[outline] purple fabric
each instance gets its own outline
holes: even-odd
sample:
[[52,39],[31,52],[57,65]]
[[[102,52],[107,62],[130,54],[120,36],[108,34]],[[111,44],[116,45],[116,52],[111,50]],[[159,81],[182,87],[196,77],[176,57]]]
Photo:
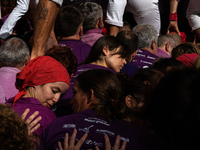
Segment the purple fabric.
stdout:
[[78,65],[85,60],[89,53],[91,49],[91,46],[87,44],[80,40],[62,40],[57,43],[60,45],[62,45],[69,46],[72,50],[76,56],[78,61]]
[[89,44],[90,46],[94,46],[93,45],[99,38],[103,36],[102,31],[104,29],[94,28],[96,29],[91,29],[89,30],[84,33],[82,38],[81,39],[83,42]]
[[120,72],[126,73],[127,75],[132,76],[136,73],[139,68],[135,65],[132,63],[128,63],[126,64],[125,64],[123,68]]
[[132,62],[132,63],[140,68],[147,68],[153,64],[154,62],[154,61],[159,57],[145,50],[139,49],[138,50],[138,51],[135,57]]
[[[3,95],[5,95],[6,99],[8,99],[13,97],[20,91],[15,87],[16,75],[19,71],[20,73],[20,70],[14,67],[4,67],[0,68],[0,84],[3,90],[4,91],[0,90],[0,94]],[[5,99],[0,99],[0,103],[5,103]]]
[[155,54],[159,57],[167,58],[171,58],[165,51],[159,48],[157,48],[157,54]]
[[150,149],[151,140],[149,134],[143,130],[140,126],[136,125],[136,124],[121,120],[122,121],[112,121],[110,122],[101,117],[97,117],[95,111],[91,110],[85,110],[85,111],[75,114],[55,119],[44,131],[41,135],[40,138],[40,150],[56,150],[58,141],[59,141],[63,142],[64,138],[66,132],[69,133],[69,137],[71,136],[74,128],[78,129],[77,130],[76,142],[82,137],[84,133],[88,132],[88,136],[81,148],[81,150],[85,149],[95,149],[94,146],[96,145],[102,150],[106,149],[105,148],[104,141],[104,134],[108,135],[112,146],[113,146],[117,135],[120,135],[121,139],[121,143],[122,145],[122,141],[127,141],[127,144],[126,149],[129,150],[129,149],[134,150],[145,150]]
[[116,74],[116,72],[111,69],[101,66],[92,64],[86,64],[78,67],[76,72],[72,78],[70,82],[70,87],[67,91],[61,98],[57,104],[57,108],[55,112],[58,118],[59,117],[66,115],[72,114],[71,107],[69,103],[73,96],[73,90],[72,90],[74,86],[76,79],[77,76],[84,72],[88,70],[95,69],[100,69],[109,70],[114,73]]
[[[34,132],[38,135],[40,135],[45,128],[56,118],[55,113],[48,108],[42,105],[37,99],[31,97],[27,97],[25,98],[21,98],[14,103],[13,109],[20,115],[22,115],[26,108],[29,108],[30,110],[30,111],[26,117],[25,119],[26,119],[36,111],[39,111],[39,116],[42,116],[42,120],[39,122],[41,126]],[[10,98],[6,103],[7,104],[11,106],[13,106],[12,105],[14,98]]]

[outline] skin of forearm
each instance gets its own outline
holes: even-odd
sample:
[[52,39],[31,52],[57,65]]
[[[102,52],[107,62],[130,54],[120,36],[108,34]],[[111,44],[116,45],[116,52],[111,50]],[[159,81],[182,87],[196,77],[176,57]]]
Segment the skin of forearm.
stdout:
[[40,0],[40,1],[37,7],[36,12],[34,19],[34,29],[33,40],[33,44],[31,58],[32,59],[38,56],[40,56],[44,54],[46,43],[50,34],[53,29],[56,17],[59,10],[59,8],[54,2],[47,0]]
[[174,13],[177,12],[178,3],[177,0],[170,0],[170,13]]

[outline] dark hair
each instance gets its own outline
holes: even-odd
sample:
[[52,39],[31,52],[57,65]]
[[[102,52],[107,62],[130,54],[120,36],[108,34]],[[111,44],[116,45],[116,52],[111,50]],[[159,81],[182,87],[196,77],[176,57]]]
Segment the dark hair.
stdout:
[[36,142],[39,140],[35,137],[30,135],[28,135],[28,131],[26,123],[24,122],[12,108],[11,106],[4,104],[0,104],[0,127],[0,142],[1,140],[0,149],[3,150],[7,150],[5,149],[14,150],[32,150],[36,149]]
[[126,44],[130,49],[130,53],[132,54],[133,53],[137,50],[138,42],[138,38],[136,34],[135,35],[132,31],[124,30],[122,31],[121,31],[118,33],[116,37],[122,42]]
[[172,50],[172,58],[176,58],[181,55],[184,54],[188,54],[195,53],[199,55],[200,54],[200,50],[196,44],[190,42],[187,42],[183,43],[179,45],[175,48]]
[[[174,58],[158,58],[151,67],[153,69],[160,71],[164,74],[166,74],[170,72],[171,71],[182,69],[186,68],[185,67],[185,65],[181,62]],[[171,67],[169,71],[168,67]]]
[[[138,114],[141,115],[142,107],[139,107],[138,103],[144,103],[145,97],[146,95],[147,97],[147,92],[150,86],[144,84],[140,81],[135,81],[131,79],[131,78],[124,74],[120,73],[117,76],[121,84],[122,89],[122,93],[120,97],[118,102],[117,103],[117,107],[120,113],[119,112],[119,116],[118,114],[119,119],[124,119],[129,118],[132,122],[136,120],[138,116]],[[133,108],[129,108],[126,104],[125,100],[128,95],[131,95],[136,103],[136,106]]]
[[26,62],[28,57],[30,56],[30,51],[26,43],[21,39],[16,37],[13,37],[8,39],[1,45],[0,50],[0,62],[3,66],[16,67],[18,66],[19,67],[23,66]]
[[77,58],[72,50],[68,46],[64,46],[59,45],[55,46],[54,46],[47,51],[45,55],[46,56],[50,56],[58,61],[65,67],[68,72],[70,76],[76,72],[77,68]]
[[160,80],[163,76],[163,73],[157,70],[155,70],[151,68],[142,68],[140,69],[133,75],[132,79],[135,81],[139,81],[143,83],[145,83],[145,81],[149,81],[147,82],[152,86],[150,87],[155,88],[157,84],[158,84]]
[[178,150],[187,149],[200,149],[200,135],[199,137],[200,131],[200,103],[199,99],[200,77],[199,79],[200,74],[199,72],[191,69],[185,69],[183,70],[178,70],[170,73],[164,77],[156,88],[151,98],[151,104],[149,107],[149,113],[150,117],[155,129],[154,128],[155,133],[159,133],[160,137],[164,138],[167,142],[168,149],[174,149]]
[[96,69],[92,69],[94,70],[89,70],[79,75],[76,79],[78,81],[78,85],[81,90],[85,93],[88,93],[89,96],[92,88],[93,92],[94,90],[94,95],[99,99],[99,103],[91,105],[91,109],[95,110],[96,111],[98,116],[102,117],[108,120],[115,119],[116,117],[117,112],[115,107],[114,106],[115,101],[118,100],[121,92],[121,89],[120,84],[116,75],[110,71],[108,70]]
[[83,22],[84,21],[84,17],[82,13],[76,7],[72,6],[66,6],[62,8],[61,8],[58,13],[55,26],[56,28],[56,33],[60,36],[64,37],[68,37],[76,34],[79,28]]
[[126,58],[128,61],[130,58],[130,54],[131,53],[127,52],[127,46],[124,44],[119,40],[116,37],[108,35],[103,35],[105,36],[100,37],[94,44],[91,49],[89,54],[85,60],[81,63],[81,65],[84,64],[90,64],[88,63],[96,62],[98,60],[102,60],[102,56],[104,55],[103,53],[103,49],[105,46],[109,46],[108,47],[110,51],[114,51],[118,48],[120,48],[121,49],[112,55],[119,54],[120,54],[122,58]]

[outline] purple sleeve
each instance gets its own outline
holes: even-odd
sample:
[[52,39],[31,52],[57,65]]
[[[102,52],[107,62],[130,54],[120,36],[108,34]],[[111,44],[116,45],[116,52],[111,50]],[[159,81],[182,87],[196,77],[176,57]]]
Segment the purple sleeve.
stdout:
[[179,2],[180,2],[180,0],[176,0]]

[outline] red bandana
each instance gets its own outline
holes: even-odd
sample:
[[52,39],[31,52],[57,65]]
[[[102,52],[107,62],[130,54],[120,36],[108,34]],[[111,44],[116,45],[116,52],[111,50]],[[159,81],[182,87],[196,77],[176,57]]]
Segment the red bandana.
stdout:
[[31,60],[23,70],[17,74],[16,78],[16,82],[15,85],[18,90],[19,88],[19,93],[15,96],[13,104],[21,97],[26,94],[26,87],[31,86],[35,86],[53,82],[57,82],[59,81],[64,82],[70,85],[70,78],[68,73],[64,66],[56,60],[51,57],[47,56],[39,56],[32,60]]

